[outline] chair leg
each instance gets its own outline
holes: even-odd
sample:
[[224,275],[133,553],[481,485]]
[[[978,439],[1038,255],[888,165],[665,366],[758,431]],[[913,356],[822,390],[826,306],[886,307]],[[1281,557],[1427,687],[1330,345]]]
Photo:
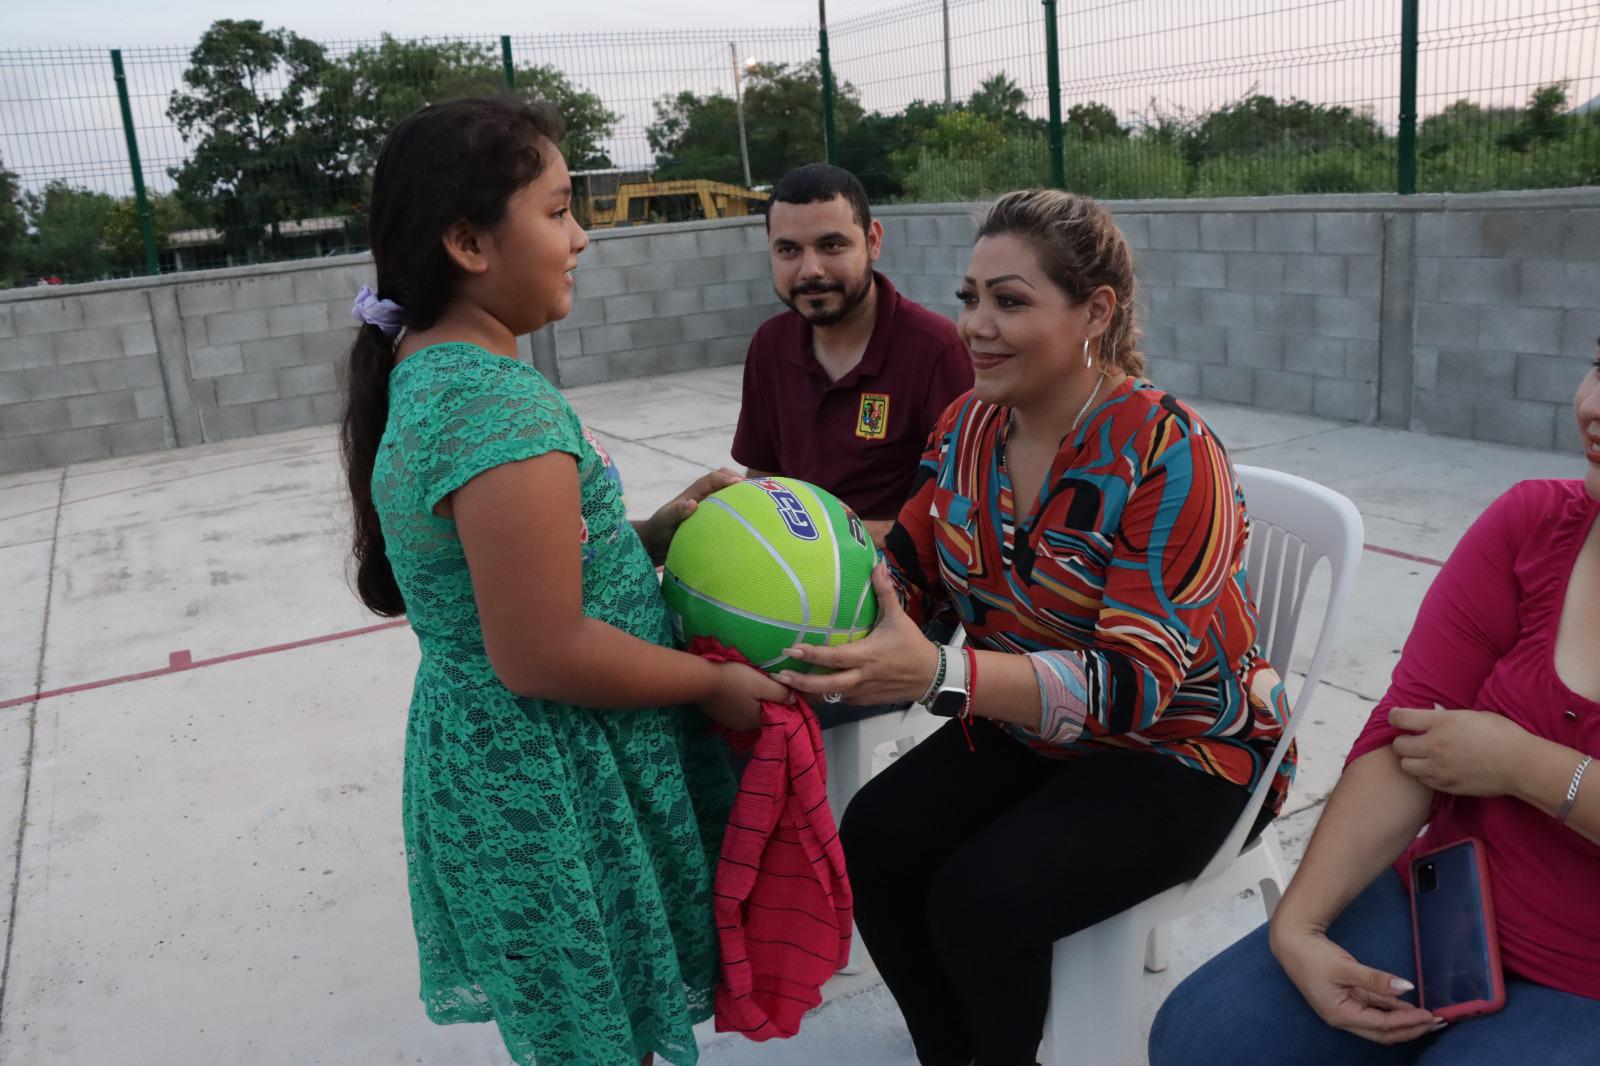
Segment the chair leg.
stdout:
[[[842,818],[846,807],[855,794],[871,776],[872,747],[860,722],[851,722],[822,731],[827,770],[827,793],[830,807],[836,821]],[[868,967],[868,956],[862,944],[859,929],[854,929],[848,962],[839,972],[846,974],[861,974]]]
[[1168,968],[1170,959],[1170,923],[1162,922],[1157,924],[1151,929],[1146,942],[1144,968],[1149,973],[1163,972]]
[[1263,904],[1267,917],[1271,918],[1282,896],[1286,879],[1283,872],[1283,864],[1281,852],[1276,832],[1269,827],[1263,834],[1262,843],[1265,850],[1265,862],[1266,872],[1260,877],[1259,882]]
[[861,722],[850,722],[822,731],[822,737],[827,768],[826,790],[830,808],[836,821],[842,818],[849,801],[871,776],[872,748],[866,743]]
[[1138,1061],[1140,952],[1147,931],[1137,906],[1054,944],[1051,994],[1040,1058],[1044,1066],[1122,1066]]
[[870,957],[863,945],[859,928],[853,926],[850,951],[846,964],[837,972],[847,975],[855,975],[865,972],[870,961]]

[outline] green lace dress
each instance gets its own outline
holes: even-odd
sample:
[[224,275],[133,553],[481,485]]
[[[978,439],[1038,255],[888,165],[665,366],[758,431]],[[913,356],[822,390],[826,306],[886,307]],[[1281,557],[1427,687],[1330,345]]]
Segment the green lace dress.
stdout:
[[[452,521],[434,515],[435,504],[476,475],[497,465],[560,450],[577,458],[585,533],[581,545],[584,613],[657,645],[672,642],[669,620],[648,555],[626,516],[617,471],[558,392],[535,369],[466,344],[432,346],[402,361],[392,373],[388,422],[372,479],[387,550],[422,651],[407,723],[403,789],[403,816],[410,894],[426,1011],[435,1023],[496,1021],[513,1059],[524,1066],[634,1066],[651,1050],[682,1066],[698,1060],[691,1026],[712,1011],[717,945],[710,906],[712,875],[733,790],[733,778],[700,713],[685,708],[599,710],[518,697],[500,684],[486,657],[466,561]],[[526,624],[537,633],[540,618],[531,611]]]

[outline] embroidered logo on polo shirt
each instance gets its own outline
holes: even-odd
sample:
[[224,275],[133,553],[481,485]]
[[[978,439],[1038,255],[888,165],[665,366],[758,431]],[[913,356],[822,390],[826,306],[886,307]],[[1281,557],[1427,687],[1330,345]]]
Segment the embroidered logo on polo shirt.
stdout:
[[890,403],[889,394],[863,393],[860,398],[860,404],[855,435],[863,439],[881,440],[886,438]]

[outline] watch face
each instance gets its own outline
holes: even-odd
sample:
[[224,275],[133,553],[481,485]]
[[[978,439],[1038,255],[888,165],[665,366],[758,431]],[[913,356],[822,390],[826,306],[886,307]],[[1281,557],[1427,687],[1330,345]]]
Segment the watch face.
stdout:
[[936,694],[929,709],[931,713],[942,716],[953,717],[960,713],[965,703],[965,692],[946,690]]

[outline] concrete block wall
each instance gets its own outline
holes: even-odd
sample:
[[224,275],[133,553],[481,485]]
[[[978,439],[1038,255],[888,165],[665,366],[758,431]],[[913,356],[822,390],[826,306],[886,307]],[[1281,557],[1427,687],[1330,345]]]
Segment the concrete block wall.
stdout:
[[369,260],[363,257],[343,257],[336,266],[295,264],[300,269],[197,281],[173,287],[185,354],[184,364],[203,441],[224,440],[335,422],[340,412],[340,365],[357,330],[349,311],[356,291],[373,280]]
[[1195,396],[1351,421],[1373,421],[1377,412],[1380,299],[1377,283],[1382,245],[1381,217],[1374,213],[1293,212],[1267,214],[1237,211],[1197,214],[1118,210],[1117,215],[1134,244],[1139,277],[1145,348],[1155,375],[1167,387]]
[[137,288],[106,294],[81,294],[73,290],[54,289],[37,299],[0,304],[0,472],[59,466],[90,459],[132,454],[170,446],[174,441],[150,303],[144,290]]
[[595,232],[580,261],[572,313],[551,327],[559,383],[565,387],[742,362],[752,334],[763,321],[784,309],[773,290],[763,222],[757,217],[731,220]]
[[[1344,196],[1107,203],[1135,253],[1143,343],[1152,379],[1179,395],[1542,448],[1566,447],[1571,437],[1570,399],[1600,336],[1600,188],[1452,196]],[[877,213],[886,227],[882,268],[912,297],[953,316],[955,283],[964,271],[981,205],[886,206]]]
[[[1566,406],[1600,335],[1600,188],[1461,196],[1342,196],[1180,201],[1129,201],[1108,203],[1134,249],[1141,290],[1138,303],[1152,378],[1180,395],[1539,447],[1566,446],[1572,429]],[[359,255],[69,287],[0,292],[0,474],[334,422],[341,406],[339,365],[355,331],[348,309],[358,287],[373,280],[370,259]],[[563,387],[739,362],[757,325],[782,308],[772,290],[762,221],[744,218],[598,232],[582,258],[572,315],[522,342],[521,355]],[[966,266],[979,205],[893,205],[876,211],[886,229],[881,267],[910,298],[955,317],[954,291]]]
[[[359,287],[374,280],[369,255],[341,257],[67,287],[0,291],[0,474],[336,422],[342,405],[341,365],[357,328],[348,311]],[[748,218],[596,232],[581,262],[572,314],[521,343],[521,356],[564,387],[741,362],[756,326],[782,308],[772,289],[762,221]]]
[[371,277],[365,255],[334,259],[56,288],[38,288],[0,292],[0,474],[62,465],[328,423],[337,419],[340,404],[339,365],[355,332],[348,312],[356,288]]
[[1427,431],[1537,447],[1566,442],[1572,431],[1570,404],[1583,357],[1592,356],[1600,329],[1600,207],[1565,211],[1476,209],[1418,217],[1415,227],[1416,281],[1414,423]]
[[[1137,307],[1152,378],[1177,394],[1355,421],[1373,421],[1377,413],[1380,221],[1376,214],[1205,212],[1153,210],[1138,204],[1110,204],[1135,256],[1140,290]],[[954,290],[965,269],[981,206],[886,208],[884,270],[912,297],[954,317]]]

